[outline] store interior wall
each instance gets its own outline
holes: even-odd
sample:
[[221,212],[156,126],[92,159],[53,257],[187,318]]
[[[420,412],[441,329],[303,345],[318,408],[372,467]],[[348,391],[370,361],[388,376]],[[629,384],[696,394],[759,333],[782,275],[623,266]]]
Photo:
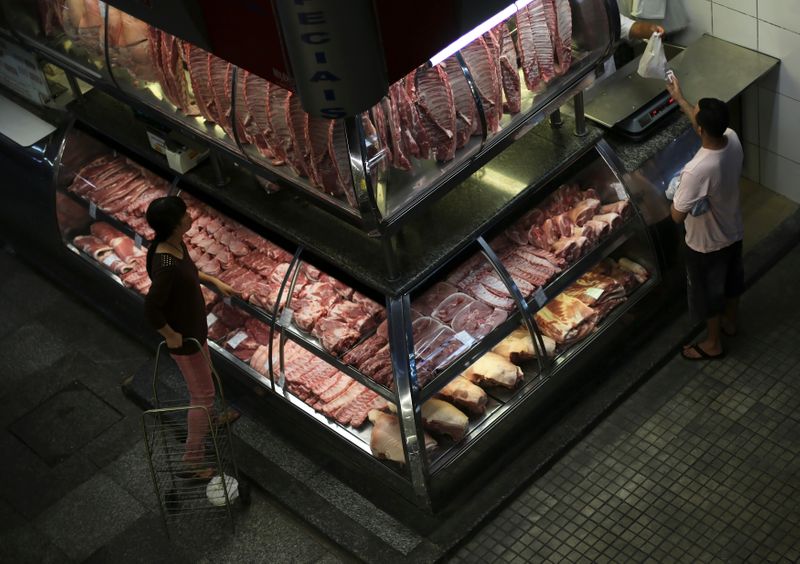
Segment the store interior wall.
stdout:
[[797,0],[689,0],[683,2],[690,16],[690,26],[673,38],[676,43],[687,44],[705,33],[781,59],[780,65],[746,91],[743,97],[743,137],[745,153],[745,176],[750,179],[796,202],[800,202],[800,136],[800,40],[800,13]]

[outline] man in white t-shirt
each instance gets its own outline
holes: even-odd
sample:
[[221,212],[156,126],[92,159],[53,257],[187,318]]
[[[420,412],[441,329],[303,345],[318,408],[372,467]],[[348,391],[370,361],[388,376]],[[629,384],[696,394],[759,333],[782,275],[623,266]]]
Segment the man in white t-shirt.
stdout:
[[690,360],[703,360],[719,358],[723,356],[722,333],[732,337],[736,332],[738,299],[744,289],[742,254],[743,228],[739,184],[743,163],[742,146],[736,133],[728,127],[729,119],[727,106],[720,99],[704,98],[692,107],[683,96],[677,77],[667,83],[667,89],[690,119],[702,142],[702,146],[691,161],[684,167],[671,209],[672,218],[677,223],[685,223],[687,278],[690,311],[697,320],[704,319],[707,325],[707,334],[704,340],[685,346],[682,352],[683,357]]

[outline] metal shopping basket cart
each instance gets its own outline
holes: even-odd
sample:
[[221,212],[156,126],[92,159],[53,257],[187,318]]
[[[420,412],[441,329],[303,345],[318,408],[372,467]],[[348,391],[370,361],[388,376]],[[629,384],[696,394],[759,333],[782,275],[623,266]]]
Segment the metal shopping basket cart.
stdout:
[[[151,477],[166,530],[169,536],[171,524],[191,519],[194,530],[201,523],[218,524],[222,521],[229,521],[232,533],[235,529],[233,507],[237,503],[247,507],[250,502],[249,484],[243,480],[238,470],[232,449],[230,425],[226,417],[219,418],[227,409],[220,378],[197,339],[187,339],[201,350],[209,363],[217,392],[212,409],[197,405],[189,405],[186,394],[171,394],[162,387],[159,376],[160,356],[166,342],[159,343],[156,354],[153,378],[153,408],[143,412],[142,423]],[[199,414],[207,419],[209,430],[201,448],[192,453],[192,464],[184,462],[188,432],[187,416]]]

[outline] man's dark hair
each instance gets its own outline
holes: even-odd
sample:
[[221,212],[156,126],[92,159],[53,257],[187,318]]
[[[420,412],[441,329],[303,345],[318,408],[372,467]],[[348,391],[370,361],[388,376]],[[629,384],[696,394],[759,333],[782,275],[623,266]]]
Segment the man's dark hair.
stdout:
[[726,104],[719,99],[711,98],[704,98],[698,101],[699,110],[696,116],[696,122],[707,134],[718,139],[723,136],[729,124],[729,112]]

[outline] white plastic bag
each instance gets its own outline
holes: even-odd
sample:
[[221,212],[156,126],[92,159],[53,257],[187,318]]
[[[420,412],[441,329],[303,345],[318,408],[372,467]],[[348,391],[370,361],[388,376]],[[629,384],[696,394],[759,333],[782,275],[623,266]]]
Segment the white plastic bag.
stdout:
[[631,7],[631,17],[638,19],[654,19],[661,20],[665,18],[667,7],[667,0],[632,0]]
[[667,63],[663,47],[661,36],[654,32],[650,38],[647,46],[641,58],[637,73],[644,78],[657,79],[664,80],[667,67]]
[[208,484],[206,488],[206,495],[209,501],[216,506],[224,506],[226,502],[225,489],[227,489],[228,499],[231,503],[238,497],[238,482],[234,477],[224,474],[225,480],[225,484],[223,486],[222,477],[218,475],[213,478]]

